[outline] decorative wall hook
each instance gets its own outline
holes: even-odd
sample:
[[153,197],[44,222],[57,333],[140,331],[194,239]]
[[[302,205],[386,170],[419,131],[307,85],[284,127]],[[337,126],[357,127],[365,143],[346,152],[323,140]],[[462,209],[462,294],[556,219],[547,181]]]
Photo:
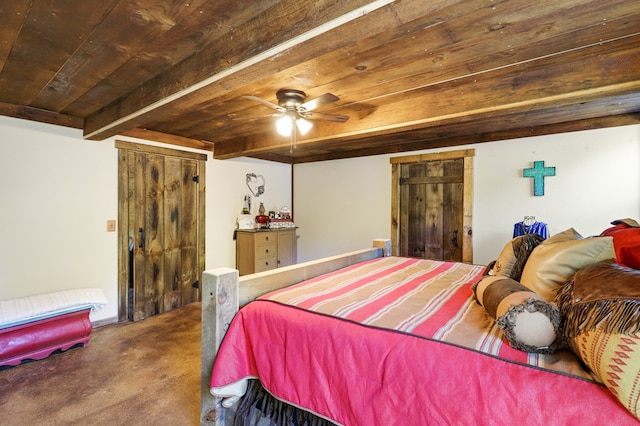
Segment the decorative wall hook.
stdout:
[[258,197],[263,194],[265,190],[264,185],[265,187],[265,178],[261,175],[257,175],[254,173],[246,173],[246,183],[249,189],[254,196]]

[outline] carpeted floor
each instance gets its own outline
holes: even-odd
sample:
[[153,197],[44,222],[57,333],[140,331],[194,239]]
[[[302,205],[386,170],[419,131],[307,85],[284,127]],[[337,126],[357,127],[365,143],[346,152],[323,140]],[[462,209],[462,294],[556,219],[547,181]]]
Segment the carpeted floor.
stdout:
[[57,353],[43,360],[27,363],[0,371],[0,424],[7,426],[14,425],[193,425],[199,424],[200,401],[200,362],[201,304],[195,303],[174,311],[155,316],[136,323],[123,323],[94,328],[88,347],[72,349],[62,353]]

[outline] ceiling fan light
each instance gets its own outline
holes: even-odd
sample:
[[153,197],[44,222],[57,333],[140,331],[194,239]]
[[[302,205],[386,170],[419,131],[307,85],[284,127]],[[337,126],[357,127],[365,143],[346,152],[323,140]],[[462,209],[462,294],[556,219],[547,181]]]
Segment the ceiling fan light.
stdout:
[[291,135],[293,124],[292,126],[292,121],[291,117],[287,115],[283,115],[283,116],[279,118],[276,122],[276,127],[279,134],[283,136],[288,137]]
[[300,118],[296,120],[296,124],[301,134],[302,135],[306,135],[313,126],[313,124],[309,121],[303,118]]

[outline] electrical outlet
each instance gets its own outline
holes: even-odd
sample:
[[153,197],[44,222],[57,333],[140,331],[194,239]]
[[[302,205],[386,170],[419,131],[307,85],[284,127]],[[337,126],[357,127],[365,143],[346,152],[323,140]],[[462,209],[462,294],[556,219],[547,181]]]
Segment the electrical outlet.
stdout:
[[115,232],[116,230],[116,220],[107,220],[107,232]]

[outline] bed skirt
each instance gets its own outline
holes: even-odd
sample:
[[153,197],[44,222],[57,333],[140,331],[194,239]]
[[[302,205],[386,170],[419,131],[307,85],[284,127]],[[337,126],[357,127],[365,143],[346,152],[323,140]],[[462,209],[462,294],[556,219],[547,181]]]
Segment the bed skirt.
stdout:
[[285,403],[279,400],[266,391],[262,386],[259,380],[253,379],[249,381],[246,393],[236,411],[234,426],[256,426],[260,425],[279,426],[330,426],[335,424],[327,420],[304,410]]

